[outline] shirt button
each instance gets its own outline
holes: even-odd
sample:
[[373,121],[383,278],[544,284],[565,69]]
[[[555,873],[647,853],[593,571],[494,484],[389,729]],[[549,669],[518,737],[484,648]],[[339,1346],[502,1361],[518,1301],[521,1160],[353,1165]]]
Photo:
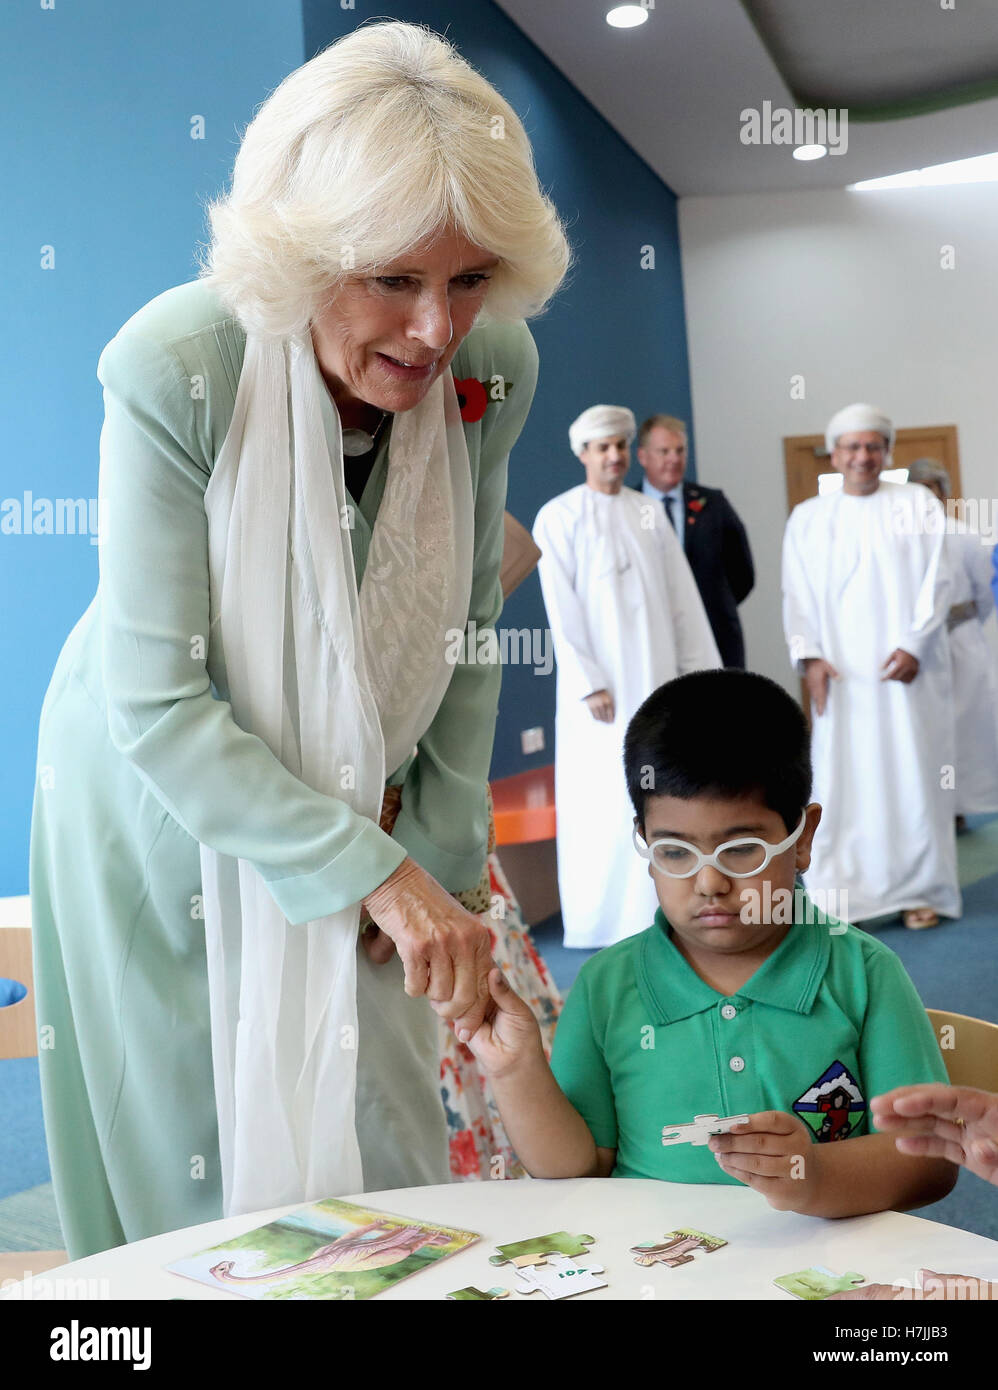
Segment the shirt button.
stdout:
[[734,1056],[729,1061],[729,1066],[732,1071],[739,1072],[745,1068],[745,1062],[743,1058],[739,1056]]
[[735,1017],[737,1013],[735,1006],[726,1003],[720,1008],[721,1015],[724,1019],[729,1020]]

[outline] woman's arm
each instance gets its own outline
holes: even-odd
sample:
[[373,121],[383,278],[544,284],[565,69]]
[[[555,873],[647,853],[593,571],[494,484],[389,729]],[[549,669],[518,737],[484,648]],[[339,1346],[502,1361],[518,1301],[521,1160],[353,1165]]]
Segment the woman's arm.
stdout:
[[263,741],[236,725],[229,703],[213,698],[206,663],[209,629],[208,531],[203,499],[211,468],[201,442],[208,434],[202,413],[212,404],[212,377],[208,374],[208,392],[197,391],[185,367],[167,341],[155,341],[131,329],[121,333],[104,349],[97,371],[104,388],[105,419],[101,437],[100,607],[108,726],[111,739],[166,810],[192,837],[221,852],[253,862],[285,916],[293,923],[306,922],[348,906],[385,881],[406,858],[406,849],[338,798],[315,791],[286,768]]

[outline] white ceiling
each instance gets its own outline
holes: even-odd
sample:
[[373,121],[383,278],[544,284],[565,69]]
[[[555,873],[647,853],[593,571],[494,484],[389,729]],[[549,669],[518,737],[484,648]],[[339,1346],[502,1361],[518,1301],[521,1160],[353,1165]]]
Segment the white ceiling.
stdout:
[[[998,150],[998,96],[903,119],[849,122],[847,152],[809,163],[793,160],[790,145],[746,145],[740,140],[742,109],[793,108],[797,103],[739,0],[655,0],[646,24],[622,31],[606,25],[605,14],[615,0],[494,0],[678,196],[828,188]],[[890,99],[911,98],[923,73],[926,94],[998,75],[998,0],[955,0],[955,9],[943,11],[938,0],[925,0],[913,10],[914,0],[837,0],[819,12],[820,0],[804,0],[815,24],[813,45],[799,23],[801,0],[758,4],[770,45],[799,87],[803,73],[809,91],[821,90],[830,105],[871,99],[878,67],[895,75],[885,93]],[[923,14],[905,27],[904,12],[933,11],[931,24]]]
[[924,102],[927,93],[954,96],[977,83],[994,84],[998,68],[998,6],[994,0],[950,0],[947,8],[935,0],[809,0],[742,0],[779,70],[803,104],[870,106]]

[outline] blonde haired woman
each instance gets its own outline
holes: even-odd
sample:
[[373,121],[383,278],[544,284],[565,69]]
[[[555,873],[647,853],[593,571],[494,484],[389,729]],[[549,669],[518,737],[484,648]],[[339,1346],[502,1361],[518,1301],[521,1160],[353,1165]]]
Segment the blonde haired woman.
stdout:
[[[340,1193],[447,1180],[447,1138],[439,1091],[435,1004],[459,1029],[476,1026],[486,1006],[489,939],[483,924],[450,895],[479,884],[488,845],[487,780],[500,678],[498,666],[445,659],[454,630],[497,621],[507,457],[525,421],[536,379],[536,351],[523,319],[540,311],[562,280],[570,257],[560,221],[538,185],[528,141],[513,110],[444,40],[417,26],[382,22],[360,28],[291,74],[266,100],[243,136],[229,195],[210,206],[212,242],[199,280],[166,291],[134,314],[104,350],[97,368],[105,393],[100,485],[104,526],[98,594],[64,645],[42,710],[31,860],[38,1016],[54,1044],[41,1052],[42,1089],[53,1181],[70,1257],[219,1216]],[[389,834],[381,826],[386,784],[399,788],[401,808]]]

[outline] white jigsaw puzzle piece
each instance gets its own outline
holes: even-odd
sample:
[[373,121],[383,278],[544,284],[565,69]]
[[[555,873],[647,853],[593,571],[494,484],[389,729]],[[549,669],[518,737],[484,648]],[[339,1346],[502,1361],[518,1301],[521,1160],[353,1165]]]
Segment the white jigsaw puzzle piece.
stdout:
[[550,1301],[566,1298],[579,1293],[609,1286],[607,1281],[600,1277],[604,1272],[603,1266],[582,1264],[568,1257],[557,1255],[549,1255],[547,1265],[540,1267],[534,1266],[518,1270],[517,1275],[519,1282],[518,1293],[529,1294],[539,1289]]
[[715,1115],[697,1115],[692,1123],[667,1125],[662,1130],[662,1146],[689,1143],[695,1146],[707,1145],[710,1136],[728,1132],[733,1126],[747,1122],[750,1116],[744,1115],[722,1118]]

